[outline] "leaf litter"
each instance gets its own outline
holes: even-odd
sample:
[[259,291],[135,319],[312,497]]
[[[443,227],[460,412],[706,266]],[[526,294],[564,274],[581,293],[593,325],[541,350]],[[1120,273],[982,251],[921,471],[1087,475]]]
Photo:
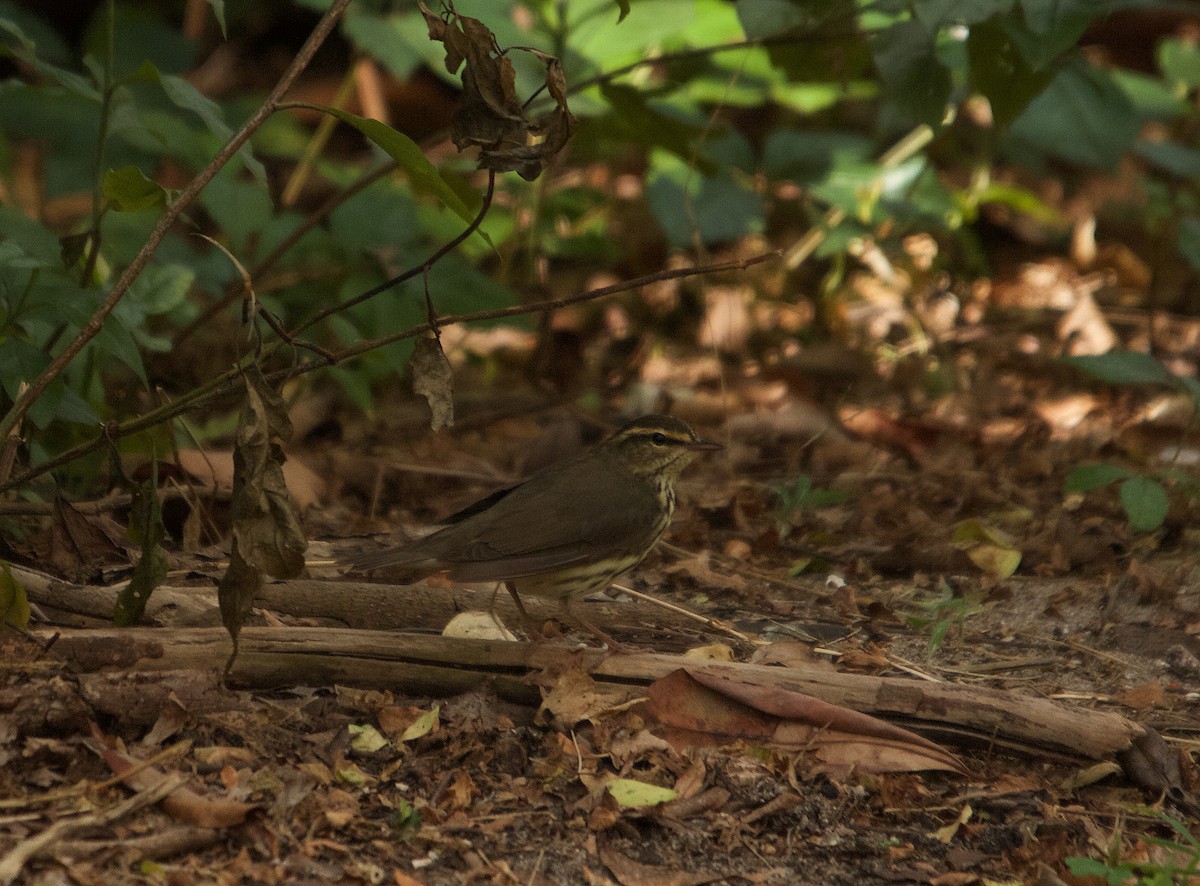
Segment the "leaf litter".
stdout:
[[[1158,530],[1137,529],[1117,484],[1069,491],[1063,480],[1082,463],[1099,460],[1146,477],[1198,445],[1166,387],[1104,388],[1052,357],[1055,348],[1077,352],[1104,330],[1083,310],[1067,326],[1054,322],[1083,297],[1080,280],[1049,275],[1045,288],[1024,284],[1022,311],[1043,311],[1037,330],[996,298],[992,315],[950,326],[938,358],[865,362],[835,349],[788,355],[720,391],[712,360],[650,355],[622,367],[689,421],[727,436],[729,459],[698,463],[680,484],[680,509],[667,546],[630,577],[631,587],[728,623],[756,641],[745,645],[636,602],[595,604],[637,614],[612,630],[656,652],[680,652],[723,639],[741,662],[753,655],[773,671],[894,678],[1061,700],[1088,712],[1120,712],[1158,731],[1120,760],[1087,761],[963,735],[888,719],[889,734],[763,683],[743,685],[734,698],[695,683],[618,684],[566,668],[524,684],[543,709],[500,691],[518,668],[463,693],[338,687],[338,664],[318,659],[275,673],[272,685],[240,690],[217,686],[202,667],[153,672],[133,665],[155,654],[145,641],[95,646],[103,674],[66,655],[70,636],[0,634],[0,858],[34,874],[62,870],[76,882],[149,881],[171,875],[203,882],[711,882],[1016,882],[1046,869],[1067,883],[1069,856],[1152,855],[1171,825],[1137,809],[1144,802],[1191,822],[1200,598],[1196,597],[1194,505],[1181,479],[1163,474],[1169,501]],[[459,427],[430,439],[417,432],[425,405],[399,402],[368,430],[344,420],[353,456],[320,498],[306,497],[309,523],[337,555],[371,533],[421,528],[489,490],[480,477],[519,476],[540,434],[543,397],[512,376],[490,380],[451,348]],[[59,513],[58,529],[73,557],[57,566],[67,579],[130,567],[113,533]],[[337,619],[297,608],[300,585],[250,601],[248,625],[267,621],[251,607],[271,599],[270,629],[281,638]],[[254,440],[270,514],[288,497],[278,473],[284,435],[268,420]],[[154,594],[188,594],[214,614],[214,562],[192,557],[191,589],[160,586]],[[49,606],[53,588],[13,576],[52,620],[97,625],[96,617]],[[97,748],[93,724],[108,747],[150,776],[143,782],[115,774]],[[173,811],[157,792],[188,797],[186,808],[244,812],[244,821]],[[289,442],[287,458],[322,466],[317,440]],[[602,429],[565,415],[576,439],[593,443]],[[40,845],[50,828],[76,819],[87,828]],[[444,628],[414,604],[400,623]],[[737,320],[757,324],[747,342],[772,328],[768,310]],[[396,634],[396,655],[417,659],[414,635]],[[191,745],[160,761],[162,743],[182,735]],[[455,588],[426,587],[423,597],[457,601]],[[352,586],[329,584],[342,605],[355,602]],[[151,605],[146,618],[163,625],[169,616]],[[178,636],[162,626],[162,656]],[[865,324],[846,338],[874,340]],[[1129,781],[1166,787],[1144,793]]]

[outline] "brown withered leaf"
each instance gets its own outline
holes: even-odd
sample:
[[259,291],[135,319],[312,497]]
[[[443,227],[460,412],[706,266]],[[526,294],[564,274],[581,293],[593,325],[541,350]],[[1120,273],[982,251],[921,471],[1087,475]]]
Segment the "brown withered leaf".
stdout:
[[[180,787],[170,793],[161,803],[163,811],[175,819],[198,827],[223,828],[241,824],[252,810],[257,807],[252,804],[207,798],[186,787]],[[163,781],[167,776],[156,767],[137,768],[137,761],[114,749],[105,749],[100,754],[112,771],[134,790],[147,790]]]
[[777,685],[744,682],[701,670],[680,669],[650,685],[642,712],[657,723],[662,735],[676,748],[722,744],[737,740],[809,752],[825,771],[871,773],[940,770],[966,774],[966,770],[952,753],[916,734],[863,713],[834,705]]
[[410,363],[413,374],[413,391],[427,400],[431,411],[431,430],[436,431],[452,426],[454,422],[452,371],[449,361],[444,352],[439,338],[431,332],[417,339]]
[[605,844],[599,848],[599,858],[622,886],[693,886],[725,879],[725,874],[714,872],[707,873],[688,871],[662,866],[649,865],[635,861],[619,852],[612,846]]
[[230,566],[218,586],[218,599],[224,625],[235,640],[265,574],[278,578],[293,578],[302,571],[307,543],[296,511],[288,493],[282,467],[285,458],[281,444],[291,436],[291,427],[281,398],[266,382],[256,366],[245,372],[246,397],[239,419],[234,451],[234,480],[231,505],[232,533]]
[[555,102],[555,108],[536,122],[527,120],[515,89],[515,72],[511,62],[500,48],[492,31],[480,20],[458,14],[451,9],[445,17],[434,14],[419,0],[419,7],[426,21],[430,38],[445,45],[445,67],[452,75],[462,67],[463,93],[452,124],[452,139],[458,148],[479,147],[480,166],[498,172],[515,171],[528,181],[537,178],[547,161],[564,147],[574,127],[574,119],[567,106],[565,79],[559,59],[522,46],[546,64],[546,90]]
[[55,498],[50,534],[49,562],[53,570],[71,580],[80,581],[99,572],[104,566],[121,565],[129,563],[128,555],[99,524],[108,517],[89,518],[63,499]]
[[248,564],[275,578],[293,578],[302,571],[307,544],[298,516],[289,496],[282,468],[285,458],[281,444],[291,437],[291,427],[282,399],[266,382],[256,367],[246,372],[246,400],[239,418],[234,454],[234,485],[232,499],[233,536],[241,555]]

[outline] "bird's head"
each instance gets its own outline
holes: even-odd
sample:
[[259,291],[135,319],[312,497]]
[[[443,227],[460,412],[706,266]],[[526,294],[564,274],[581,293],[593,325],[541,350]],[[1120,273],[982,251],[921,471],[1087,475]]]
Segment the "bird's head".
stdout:
[[618,431],[602,445],[634,474],[643,477],[662,478],[671,483],[687,465],[701,452],[723,449],[722,444],[701,438],[683,421],[669,416],[653,415],[637,419]]

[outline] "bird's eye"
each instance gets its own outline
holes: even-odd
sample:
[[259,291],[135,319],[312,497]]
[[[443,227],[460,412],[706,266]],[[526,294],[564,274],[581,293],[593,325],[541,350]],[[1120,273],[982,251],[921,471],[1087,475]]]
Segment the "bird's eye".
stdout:
[[655,432],[650,438],[653,444],[660,446],[664,445],[667,441],[666,436],[660,432]]

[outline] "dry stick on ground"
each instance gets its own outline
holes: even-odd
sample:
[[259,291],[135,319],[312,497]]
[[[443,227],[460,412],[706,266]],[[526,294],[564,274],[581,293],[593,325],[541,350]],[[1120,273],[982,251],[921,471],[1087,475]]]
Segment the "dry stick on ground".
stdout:
[[[256,606],[297,617],[322,619],[339,626],[391,630],[425,628],[438,631],[456,615],[465,611],[486,611],[493,609],[502,620],[516,624],[519,615],[511,598],[493,593],[495,589],[435,588],[422,584],[406,586],[346,581],[333,582],[300,579],[287,582],[266,584],[255,597]],[[76,586],[54,580],[34,571],[14,568],[14,574],[25,587],[30,601],[49,611],[108,622],[123,584],[109,587]],[[144,617],[157,625],[168,627],[214,626],[220,623],[214,587],[183,588],[160,585],[151,597]],[[580,601],[590,616],[611,625],[644,626],[651,616],[656,628],[694,635],[697,627],[693,619],[671,611],[649,613],[643,604]],[[540,621],[563,616],[560,604],[552,600],[533,597],[525,604],[533,617]]]
[[[539,701],[537,689],[525,681],[530,672],[585,667],[601,689],[629,696],[640,695],[649,684],[682,667],[802,693],[954,741],[1064,760],[1104,760],[1129,752],[1154,733],[1120,715],[994,689],[806,669],[732,663],[702,664],[678,656],[655,654],[612,655],[599,650],[573,651],[548,645],[460,639],[400,632],[309,628],[243,628],[240,654],[233,681],[252,688],[334,684],[438,695],[463,692],[488,682],[501,694],[527,703]],[[81,672],[103,671],[115,666],[123,671],[214,670],[228,657],[229,641],[224,629],[61,629],[53,653]]]
[[27,861],[48,851],[69,834],[78,831],[111,824],[142,808],[158,802],[186,783],[187,776],[180,774],[163,780],[152,787],[137,793],[125,800],[105,809],[73,818],[60,820],[36,835],[16,844],[0,861],[0,886],[6,886],[16,880]]

